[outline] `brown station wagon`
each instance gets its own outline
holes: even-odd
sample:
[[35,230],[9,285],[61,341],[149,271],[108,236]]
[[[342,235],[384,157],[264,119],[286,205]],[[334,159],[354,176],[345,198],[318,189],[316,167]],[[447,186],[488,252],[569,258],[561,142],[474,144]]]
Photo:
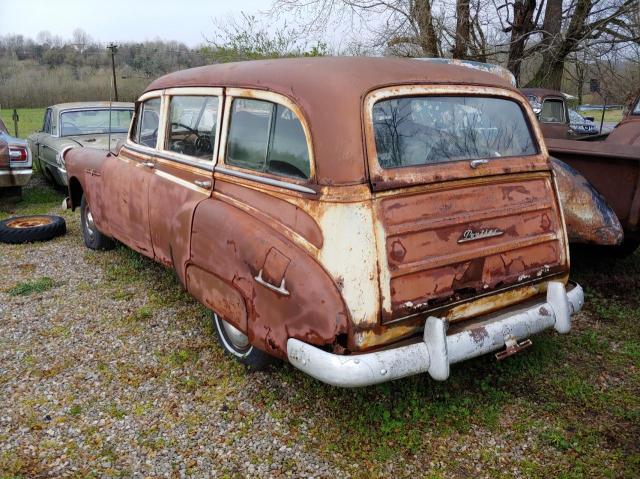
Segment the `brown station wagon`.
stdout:
[[394,58],[307,58],[224,64],[181,71],[156,79],[139,99],[128,138],[115,154],[74,148],[66,153],[71,208],[80,207],[84,239],[89,249],[109,248],[115,239],[175,270],[184,287],[212,311],[221,346],[248,366],[261,367],[273,356],[284,360],[321,381],[340,386],[362,386],[424,372],[441,381],[449,376],[449,365],[503,348],[500,358],[530,345],[528,337],[549,327],[566,334],[571,327],[571,315],[583,306],[582,288],[568,281],[569,263],[565,227],[549,159],[535,117],[525,97],[499,76],[465,67]]

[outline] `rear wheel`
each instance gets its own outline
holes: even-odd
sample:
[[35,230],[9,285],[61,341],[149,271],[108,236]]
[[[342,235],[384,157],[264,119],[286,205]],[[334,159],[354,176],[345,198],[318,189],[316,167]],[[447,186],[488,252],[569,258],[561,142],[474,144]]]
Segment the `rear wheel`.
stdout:
[[115,247],[115,243],[113,239],[105,235],[98,230],[96,226],[88,203],[84,194],[81,200],[81,224],[84,242],[87,247],[94,250],[108,250]]
[[274,362],[274,358],[251,345],[247,336],[239,330],[215,313],[213,313],[213,322],[216,335],[220,344],[228,355],[234,358],[252,370],[264,370]]

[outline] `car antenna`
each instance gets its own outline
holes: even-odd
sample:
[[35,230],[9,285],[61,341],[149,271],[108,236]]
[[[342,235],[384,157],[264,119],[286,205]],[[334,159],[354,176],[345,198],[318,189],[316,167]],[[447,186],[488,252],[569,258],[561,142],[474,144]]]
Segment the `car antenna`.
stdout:
[[113,84],[113,80],[112,78],[110,84],[111,82],[109,93],[109,118],[108,139],[108,147],[109,153],[115,155],[115,153],[111,151],[111,141],[112,119],[112,96]]

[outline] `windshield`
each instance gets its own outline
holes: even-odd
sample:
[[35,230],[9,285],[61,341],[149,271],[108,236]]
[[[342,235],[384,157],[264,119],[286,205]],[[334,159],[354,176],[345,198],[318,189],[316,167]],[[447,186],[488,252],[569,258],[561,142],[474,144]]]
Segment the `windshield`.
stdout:
[[636,103],[634,108],[632,112],[633,115],[640,115],[640,98]]
[[569,114],[571,123],[583,123],[587,121],[580,115],[580,114],[573,110],[569,110]]
[[462,160],[534,155],[538,152],[522,110],[518,104],[510,100],[485,97],[406,97],[383,100],[373,106],[373,118],[378,162],[384,168],[414,166]]
[[97,134],[105,134],[109,133],[109,125],[111,125],[111,133],[127,133],[131,119],[133,114],[133,110],[121,110],[97,109],[93,110],[84,110],[63,112],[60,119],[61,125],[60,131],[62,136]]

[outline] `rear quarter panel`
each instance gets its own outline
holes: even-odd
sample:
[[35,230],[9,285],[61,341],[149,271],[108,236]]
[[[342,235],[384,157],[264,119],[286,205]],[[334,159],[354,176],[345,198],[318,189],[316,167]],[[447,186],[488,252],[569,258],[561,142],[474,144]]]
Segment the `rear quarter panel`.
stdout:
[[[297,245],[281,233],[286,227],[273,226],[286,219],[273,209],[269,220],[264,219],[265,215],[239,206],[239,202],[230,200],[227,196],[214,193],[213,197],[200,203],[194,213],[191,247],[191,263],[187,268],[187,286],[190,292],[211,309],[219,313],[228,321],[247,333],[253,345],[273,355],[285,359],[287,338],[295,338],[320,346],[333,345],[339,335],[347,334],[350,326],[348,313],[338,287],[312,254]],[[258,283],[255,279],[262,269],[262,279],[279,287],[285,278],[284,286],[290,295],[282,295]],[[286,202],[282,202],[281,213],[287,215]]]

